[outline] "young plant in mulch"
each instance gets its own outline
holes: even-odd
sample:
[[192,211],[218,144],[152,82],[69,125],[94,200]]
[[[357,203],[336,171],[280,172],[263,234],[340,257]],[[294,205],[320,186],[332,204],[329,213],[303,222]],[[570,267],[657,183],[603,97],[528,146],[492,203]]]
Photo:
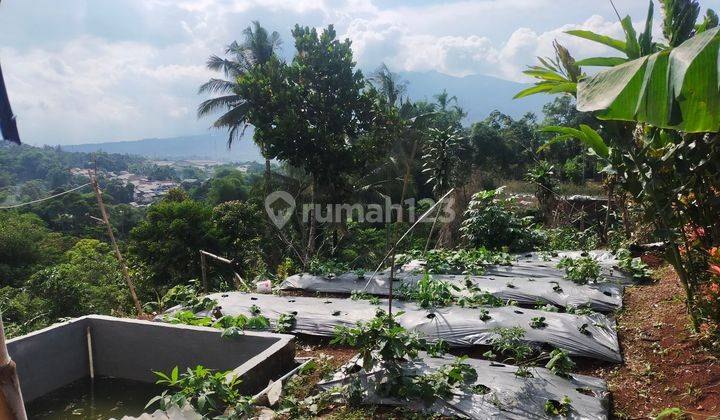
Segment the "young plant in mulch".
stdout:
[[498,359],[505,363],[517,365],[518,369],[516,375],[522,377],[532,376],[529,369],[532,365],[533,348],[523,340],[525,333],[521,327],[514,327],[510,328],[500,328],[493,330],[494,336],[490,343],[493,349],[483,354],[484,357],[493,360]]
[[159,379],[156,383],[169,388],[159,395],[151,399],[146,406],[146,409],[157,404],[161,410],[166,410],[173,406],[182,407],[189,405],[205,418],[221,419],[238,418],[242,415],[248,415],[252,413],[252,399],[241,395],[240,390],[241,380],[231,371],[222,372],[214,371],[199,365],[193,369],[189,368],[182,374],[176,366],[169,375],[162,372],[154,372]]
[[473,308],[489,306],[495,307],[506,306],[506,301],[496,297],[487,291],[483,291],[477,287],[478,286],[468,278],[465,282],[465,288],[467,293],[464,294],[457,299],[457,305],[463,307]]
[[600,279],[601,269],[597,260],[591,257],[587,256],[577,258],[563,257],[558,264],[557,267],[565,270],[566,278],[577,284],[583,285],[592,282],[596,282]]
[[413,286],[404,284],[399,287],[398,293],[404,300],[408,300],[416,302],[423,308],[442,307],[450,305],[456,300],[456,293],[460,291],[460,287],[445,281],[434,279],[426,272],[423,277]]
[[550,359],[545,366],[549,370],[556,375],[567,378],[569,377],[571,372],[575,369],[575,364],[569,356],[567,352],[563,350],[559,349],[554,349],[550,354]]
[[569,415],[572,401],[568,396],[565,396],[559,401],[551,399],[547,400],[544,405],[544,409],[545,413],[549,416],[565,416]]
[[435,249],[424,252],[420,250],[412,250],[398,257],[397,263],[401,265],[406,263],[414,259],[425,260],[425,269],[431,274],[457,274],[480,275],[484,273],[486,265],[511,265],[512,261],[512,257],[507,253],[498,251],[491,251],[479,246],[480,248],[451,250],[447,249]]
[[222,316],[216,320],[207,316],[199,316],[190,311],[179,311],[172,314],[167,315],[162,319],[166,322],[173,324],[181,324],[197,326],[213,327],[223,330],[222,337],[227,338],[237,337],[243,335],[246,329],[257,330],[268,330],[271,326],[270,320],[258,312],[249,317],[241,314],[235,316],[229,315]]
[[546,321],[546,318],[541,316],[542,317],[535,317],[531,318],[531,321],[530,326],[533,328],[540,329],[545,328],[548,324],[544,321]]
[[[379,309],[375,318],[367,322],[360,322],[354,327],[338,327],[332,343],[356,347],[359,352],[362,369],[365,373],[378,372],[369,377],[373,392],[380,397],[398,398],[404,401],[420,399],[427,407],[439,398],[448,398],[452,393],[469,386],[477,377],[477,373],[462,358],[447,366],[428,374],[421,374],[406,368],[407,364],[417,359],[420,351],[429,349],[434,353],[440,353],[440,349],[429,347],[427,342],[416,333],[408,331],[397,322],[395,317],[403,314],[390,315]],[[363,391],[351,388],[347,393],[357,395]],[[351,381],[349,387],[358,386],[359,381]]]
[[370,294],[366,292],[357,290],[352,290],[350,296],[351,300],[357,301],[362,300],[367,300],[370,304],[374,305],[378,305],[381,303],[379,297]]
[[493,331],[495,335],[491,341],[492,350],[483,354],[484,357],[491,360],[498,360],[503,363],[516,365],[518,368],[515,374],[520,377],[533,377],[530,368],[538,365],[540,361],[549,360],[544,366],[557,376],[567,377],[574,368],[575,364],[564,350],[558,349],[553,350],[549,355],[545,352],[538,353],[528,344],[523,340],[525,333],[523,329],[519,327],[514,327],[510,328],[498,328]]
[[345,263],[332,260],[321,260],[315,256],[309,263],[308,268],[308,272],[313,275],[324,276],[332,278],[348,271],[350,267]]
[[296,323],[296,317],[295,313],[284,313],[279,315],[275,328],[275,332],[280,333],[288,333],[292,331],[295,327]]

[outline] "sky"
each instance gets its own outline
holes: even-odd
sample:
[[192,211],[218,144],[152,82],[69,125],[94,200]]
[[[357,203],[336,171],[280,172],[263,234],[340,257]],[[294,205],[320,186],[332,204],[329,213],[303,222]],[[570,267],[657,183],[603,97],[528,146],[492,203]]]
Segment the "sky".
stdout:
[[[278,31],[283,39],[282,55],[290,60],[294,50],[290,29],[297,23],[320,28],[333,23],[341,38],[350,38],[358,66],[368,73],[384,62],[394,71],[435,71],[454,76],[482,74],[514,81],[526,81],[521,72],[524,67],[535,62],[535,55],[551,55],[553,39],[559,39],[577,58],[613,54],[604,47],[565,35],[564,30],[582,28],[618,37],[622,32],[609,0],[476,0],[472,1],[396,0],[5,0],[0,3],[0,62],[23,141],[32,144],[67,144],[186,135],[206,132],[212,120],[197,119],[195,109],[203,97],[196,94],[198,85],[215,75],[204,67],[210,54],[221,54],[227,44],[241,37],[242,30],[255,19],[268,29]],[[614,0],[622,16],[630,14],[638,30],[645,21],[648,0]],[[704,0],[702,6],[720,9],[720,0]],[[656,11],[656,26],[660,19],[659,6]]]

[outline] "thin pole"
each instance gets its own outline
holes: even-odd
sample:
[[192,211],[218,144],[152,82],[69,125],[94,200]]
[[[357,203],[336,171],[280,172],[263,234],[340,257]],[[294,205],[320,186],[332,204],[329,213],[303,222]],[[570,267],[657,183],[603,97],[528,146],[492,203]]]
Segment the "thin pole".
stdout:
[[[234,260],[230,260],[226,258],[219,256],[203,250],[200,250],[201,258],[201,263],[204,267],[205,261],[204,257],[209,257],[218,261],[230,265],[232,268],[234,264]],[[245,281],[238,273],[233,271],[236,281],[236,285],[239,289],[241,285],[247,290],[252,290],[248,284]]]
[[108,214],[103,201],[101,192],[95,174],[90,174],[91,183],[97,199],[101,212],[102,220],[106,227],[109,238],[110,237],[116,257],[121,267],[122,273],[131,294],[138,315],[143,315],[142,306],[137,296],[134,284],[131,278],[126,264],[115,239],[112,227],[109,220]]
[[6,342],[2,318],[0,315],[0,418],[4,419],[21,420],[27,420],[27,416],[25,410],[15,364],[10,357],[6,346]]
[[202,285],[204,293],[208,293],[208,285],[206,267],[206,257],[202,250],[200,253],[201,271],[202,281]]

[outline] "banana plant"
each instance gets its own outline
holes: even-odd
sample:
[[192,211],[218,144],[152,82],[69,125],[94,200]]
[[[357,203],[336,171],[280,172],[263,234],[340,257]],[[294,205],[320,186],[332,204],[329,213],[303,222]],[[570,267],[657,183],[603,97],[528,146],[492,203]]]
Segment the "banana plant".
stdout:
[[584,112],[596,111],[599,119],[642,122],[656,127],[673,129],[689,133],[720,132],[720,78],[718,74],[718,58],[720,46],[719,26],[698,34],[679,45],[623,64],[606,70],[578,83],[577,109]]
[[577,139],[581,141],[599,157],[605,159],[609,159],[609,147],[603,138],[592,128],[582,123],[578,129],[560,126],[547,126],[540,129],[539,131],[547,133],[555,133],[557,136],[546,142],[538,149],[538,153],[555,143],[572,139]]
[[522,73],[539,80],[531,87],[523,90],[515,95],[514,99],[521,98],[539,93],[556,94],[564,93],[575,96],[577,87],[577,83],[585,77],[576,61],[565,47],[554,41],[553,45],[555,50],[555,58],[544,57],[537,57],[541,64],[529,67]]
[[570,30],[565,32],[568,34],[602,44],[612,48],[623,53],[626,57],[593,57],[577,61],[576,65],[583,66],[590,66],[613,67],[655,52],[662,48],[662,45],[654,42],[652,36],[652,32],[654,9],[654,2],[651,0],[649,4],[648,12],[643,32],[638,35],[635,30],[630,15],[620,20],[625,36],[625,40],[619,40],[611,37],[586,30]]

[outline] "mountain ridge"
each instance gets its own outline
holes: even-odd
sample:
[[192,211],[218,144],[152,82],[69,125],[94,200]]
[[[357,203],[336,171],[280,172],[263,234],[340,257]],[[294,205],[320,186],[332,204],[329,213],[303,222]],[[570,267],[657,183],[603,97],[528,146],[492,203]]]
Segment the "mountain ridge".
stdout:
[[[449,95],[457,97],[458,103],[467,113],[466,124],[483,120],[493,111],[497,110],[518,119],[529,111],[541,116],[542,106],[552,98],[542,96],[533,96],[515,101],[512,96],[529,85],[483,75],[469,75],[462,77],[455,77],[432,71],[427,72],[398,72],[399,79],[407,82],[407,96],[413,100],[422,100],[433,101],[436,94],[441,93],[445,88]],[[60,146],[64,151],[99,152],[131,154],[158,159],[206,159],[224,161],[264,161],[257,147],[252,141],[252,128],[249,128],[241,140],[233,144],[231,149],[227,149],[227,137],[222,132],[212,132],[165,138],[148,138],[137,140],[110,141]]]

